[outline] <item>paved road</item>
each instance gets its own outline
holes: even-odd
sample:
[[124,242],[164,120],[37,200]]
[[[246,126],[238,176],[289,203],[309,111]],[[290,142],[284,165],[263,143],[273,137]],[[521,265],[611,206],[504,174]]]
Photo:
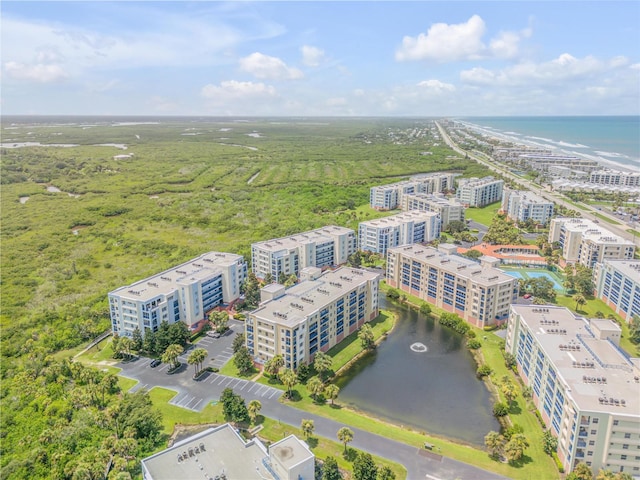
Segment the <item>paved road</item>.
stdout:
[[[259,400],[262,405],[261,414],[299,429],[302,418],[314,420],[315,434],[334,440],[338,431],[344,424],[303,411],[279,401],[283,392],[276,388],[254,382],[213,373],[206,374],[197,381],[193,380],[191,367],[186,366],[187,351],[182,356],[184,366],[178,372],[168,375],[166,365],[150,368],[150,359],[140,357],[134,361],[116,364],[122,369],[120,375],[139,381],[130,391],[136,391],[143,388],[150,389],[156,386],[176,391],[176,395],[170,400],[171,404],[193,411],[201,411],[209,402],[218,401],[224,388],[231,388],[248,402],[254,399]],[[437,455],[441,452],[429,452],[349,426],[354,432],[354,439],[351,446],[391,460],[401,464],[407,468],[409,480],[447,480],[451,479],[488,480],[505,478],[473,466]],[[203,339],[196,345],[206,348],[215,362],[228,361],[231,343],[234,336],[233,332],[219,339]],[[231,324],[232,330],[240,331],[241,323]]]

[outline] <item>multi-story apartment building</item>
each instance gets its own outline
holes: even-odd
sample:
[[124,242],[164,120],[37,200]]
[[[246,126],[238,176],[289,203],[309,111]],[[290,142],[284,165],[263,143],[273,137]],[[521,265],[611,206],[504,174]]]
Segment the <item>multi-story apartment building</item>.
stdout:
[[540,225],[546,225],[550,220],[553,215],[554,209],[553,202],[549,201],[534,193],[528,191],[504,189],[501,208],[506,214],[509,219],[519,222],[524,222],[531,220]]
[[245,323],[245,340],[247,348],[256,361],[262,363],[280,354],[284,357],[286,367],[296,369],[303,363],[310,364],[318,351],[326,351],[378,315],[378,293],[379,275],[373,272],[345,267],[332,271],[328,271],[320,276],[316,275],[289,288],[272,284],[269,289],[269,297],[255,310],[248,314]]
[[208,312],[219,305],[237,300],[240,295],[240,286],[247,276],[247,266],[242,256],[228,253],[210,252],[161,273],[113,291],[108,294],[112,331],[118,335],[131,337],[137,327],[144,336],[145,329],[156,331],[162,321],[170,324],[181,321],[190,327],[203,320]]
[[633,476],[640,475],[640,368],[637,359],[631,359],[618,347],[621,331],[613,321],[602,319],[589,320],[576,316],[564,307],[525,305],[511,305],[506,341],[506,351],[515,355],[519,374],[527,386],[531,387],[534,402],[551,433],[558,438],[558,455],[566,470],[571,470],[579,462],[584,462],[596,472],[600,469],[628,473]]
[[287,275],[294,274],[298,276],[301,269],[312,266],[321,268],[346,263],[349,255],[355,253],[357,246],[355,233],[352,229],[336,226],[328,226],[322,228],[286,237],[264,241],[252,244],[252,269],[257,278],[264,278],[270,273],[276,282],[281,273]]
[[441,245],[438,249],[416,245],[388,249],[386,279],[390,286],[411,294],[448,311],[455,313],[473,325],[480,327],[506,322],[509,311],[509,305],[517,300],[518,292],[518,280],[495,268],[479,264],[470,259],[453,254],[456,250],[455,245]]
[[601,299],[612,308],[628,322],[631,321],[634,315],[640,317],[640,260],[605,260],[601,263],[597,263],[594,272],[594,281],[596,288],[597,297]]
[[635,247],[633,243],[618,236],[590,220],[579,218],[569,218],[562,217],[552,219],[550,223],[549,243],[558,242],[562,250],[562,256],[567,263],[579,263],[589,268],[593,268],[596,263],[609,259],[628,259],[633,258]]
[[362,222],[359,225],[358,237],[359,249],[382,254],[386,254],[388,248],[401,245],[430,242],[440,237],[440,221],[439,214],[432,212],[423,212],[415,210],[379,219]]
[[521,164],[532,170],[543,172],[547,171],[550,166],[556,165],[565,166],[575,170],[580,170],[588,172],[596,169],[600,166],[596,161],[573,156],[564,156],[551,154],[547,155],[543,154],[521,154],[520,159]]
[[379,210],[389,210],[398,208],[400,204],[403,195],[417,193],[424,193],[429,194],[440,193],[454,189],[454,178],[460,174],[445,172],[439,172],[431,174],[415,176],[406,181],[380,186],[372,187],[370,191],[370,204],[372,208]]
[[456,198],[449,198],[439,195],[416,193],[402,195],[401,202],[401,209],[404,211],[410,211],[415,210],[438,213],[440,217],[440,230],[444,230],[452,220],[465,222],[465,208]]
[[611,185],[634,186],[640,186],[640,172],[626,172],[604,169],[591,172],[589,182],[591,183]]
[[481,179],[475,178],[458,179],[458,188],[456,192],[456,196],[461,203],[466,206],[477,207],[482,207],[500,201],[502,196],[504,181],[495,178],[490,175]]
[[563,178],[568,178],[586,179],[590,176],[587,172],[580,170],[575,170],[565,166],[559,165],[548,165],[547,172],[551,175]]

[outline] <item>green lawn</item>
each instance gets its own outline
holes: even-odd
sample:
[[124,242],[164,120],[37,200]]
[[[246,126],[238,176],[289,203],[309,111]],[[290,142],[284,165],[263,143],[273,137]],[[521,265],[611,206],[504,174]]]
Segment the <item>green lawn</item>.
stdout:
[[480,208],[471,207],[465,210],[465,219],[470,219],[484,225],[488,227],[491,223],[496,214],[500,208],[500,203],[496,203]]

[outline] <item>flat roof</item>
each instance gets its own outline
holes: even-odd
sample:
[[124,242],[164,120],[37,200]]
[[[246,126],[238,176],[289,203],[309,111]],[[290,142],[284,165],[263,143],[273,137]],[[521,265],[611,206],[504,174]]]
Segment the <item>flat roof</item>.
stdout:
[[475,187],[488,185],[493,183],[497,183],[499,182],[504,183],[504,181],[500,179],[496,178],[492,176],[488,176],[481,178],[463,178],[458,181],[460,187],[464,186],[465,187]]
[[524,190],[510,190],[508,195],[515,195],[521,198],[525,202],[531,202],[537,204],[546,204],[553,205],[553,202],[545,199],[536,193]]
[[314,457],[314,455],[305,444],[293,435],[291,435],[271,445],[269,449],[270,458],[276,460],[284,467],[289,470],[293,467]]
[[222,273],[224,269],[238,262],[243,257],[237,254],[216,252],[212,251],[201,255],[189,261],[165,271],[123,287],[113,290],[110,294],[137,301],[143,300],[150,300],[159,296],[169,294],[176,290],[181,284],[208,278],[217,273]]
[[565,229],[569,231],[582,233],[582,238],[586,240],[590,240],[596,243],[604,243],[628,245],[634,246],[633,242],[626,240],[600,225],[588,219],[580,218],[559,217],[551,220],[563,225]]
[[414,221],[427,220],[440,214],[433,212],[425,212],[418,210],[411,210],[409,211],[382,218],[360,222],[360,225],[364,225],[374,227],[395,226],[399,226],[410,221]]
[[252,248],[257,247],[263,250],[277,251],[297,248],[302,245],[310,243],[326,242],[335,241],[335,236],[353,233],[355,236],[355,232],[351,229],[339,226],[327,226],[321,228],[289,236],[253,243]]
[[[577,317],[564,307],[511,304],[511,308],[521,317],[523,322],[531,332],[561,378],[567,390],[581,410],[610,413],[616,415],[640,416],[640,384],[636,379],[640,374],[640,368],[608,341],[597,339],[594,335],[588,319]],[[614,323],[609,320],[600,319],[592,324],[601,328],[614,327]],[[610,404],[609,399],[617,400],[618,404]],[[606,397],[607,403],[600,402]],[[625,406],[619,401],[624,400]]]
[[453,197],[448,198],[440,195],[431,194],[423,193],[412,193],[410,194],[405,194],[406,197],[411,198],[422,200],[444,206],[454,206],[464,208],[461,202],[457,198]]
[[355,289],[379,277],[379,273],[347,267],[342,267],[334,271],[328,271],[317,279],[304,281],[287,289],[284,295],[276,299],[268,301],[250,314],[260,319],[280,324],[285,326],[292,327],[303,321],[307,317],[326,305],[335,301],[346,293]]
[[227,479],[260,480],[276,480],[262,462],[268,455],[265,447],[260,441],[256,440],[245,442],[235,429],[228,424],[208,429],[141,461],[154,480],[197,479],[209,480],[224,473]]
[[633,279],[635,278],[636,283],[640,283],[640,260],[622,259],[607,259],[603,262],[605,265],[609,265],[616,270],[627,277]]
[[485,286],[492,286],[497,284],[517,282],[517,279],[496,268],[483,266],[470,259],[455,255],[451,255],[443,253],[432,247],[427,247],[419,245],[410,245],[391,248],[387,252],[399,252],[404,256],[418,260],[458,276],[472,281]]

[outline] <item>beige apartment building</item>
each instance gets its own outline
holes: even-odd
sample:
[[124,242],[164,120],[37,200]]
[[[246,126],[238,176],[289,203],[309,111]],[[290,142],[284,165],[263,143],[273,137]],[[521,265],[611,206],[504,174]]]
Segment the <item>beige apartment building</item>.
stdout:
[[578,263],[589,268],[594,268],[595,264],[611,259],[631,259],[634,255],[635,247],[633,243],[626,240],[588,219],[560,217],[550,220],[549,243],[558,242],[562,250],[562,256],[567,263]]
[[252,270],[257,277],[263,279],[270,273],[276,282],[281,274],[289,275],[294,274],[298,277],[301,270],[307,267],[316,267],[321,268],[339,265],[346,263],[349,255],[355,253],[357,246],[355,232],[351,229],[338,226],[327,226],[318,229],[289,236],[260,242],[252,244]]
[[515,355],[519,373],[526,385],[532,388],[534,402],[551,433],[558,438],[558,455],[567,471],[573,469],[578,462],[585,462],[596,473],[601,469],[627,473],[635,477],[640,476],[640,359],[629,357],[618,347],[621,333],[620,327],[610,320],[579,318],[564,307],[525,305],[511,305],[505,349]]
[[437,213],[414,210],[378,219],[360,222],[358,232],[359,249],[385,255],[389,247],[418,243],[428,243],[440,237],[440,218]]
[[386,279],[390,286],[411,294],[450,312],[455,313],[473,325],[480,327],[507,322],[509,311],[509,305],[517,300],[518,292],[518,280],[506,274],[502,271],[487,264],[479,264],[472,260],[455,254],[457,246],[442,244],[438,249],[417,245],[413,245],[388,249]]
[[390,184],[372,187],[370,190],[370,207],[379,210],[391,210],[399,207],[403,196],[408,194],[421,193],[429,194],[442,193],[455,188],[454,179],[461,174],[448,172],[438,172],[429,174],[412,176],[409,180]]
[[451,221],[465,221],[465,207],[455,198],[448,198],[438,195],[419,193],[402,195],[400,207],[404,211],[411,211],[416,210],[426,212],[432,212],[437,213],[440,217],[440,230],[444,230],[448,226]]
[[279,354],[283,356],[286,367],[296,369],[303,363],[310,364],[318,351],[325,352],[362,326],[366,322],[375,319],[379,312],[378,302],[379,282],[379,274],[369,271],[347,267],[343,267],[333,271],[328,271],[323,274],[316,268],[305,269],[301,275],[305,280],[287,289],[283,285],[271,284],[262,290],[262,301],[259,307],[248,314],[245,323],[245,344],[256,362],[263,363]]

